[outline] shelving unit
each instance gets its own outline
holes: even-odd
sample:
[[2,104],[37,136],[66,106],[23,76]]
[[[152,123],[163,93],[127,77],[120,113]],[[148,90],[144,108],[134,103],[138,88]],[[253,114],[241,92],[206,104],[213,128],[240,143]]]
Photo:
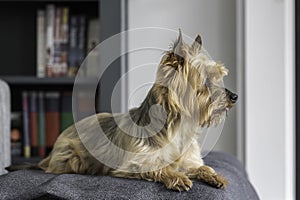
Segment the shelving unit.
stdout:
[[[0,75],[0,79],[1,79],[7,82],[8,84],[13,85],[17,85],[21,87],[30,85],[35,86],[57,86],[62,85],[73,86],[75,79],[74,77],[51,77],[39,78],[32,76],[5,76],[1,77]],[[88,84],[92,84],[97,79],[93,77],[88,77],[90,78],[84,78],[80,79],[80,83],[88,85]]]
[[[18,1],[0,1],[0,26],[2,27],[0,35],[0,54],[2,59],[0,65],[0,78],[9,84],[11,92],[11,111],[13,112],[22,113],[22,95],[23,91],[63,92],[67,91],[71,92],[73,88],[75,77],[50,77],[40,78],[36,77],[37,35],[37,9],[45,9],[47,4],[53,4],[58,7],[65,6],[69,7],[70,15],[75,15],[84,14],[88,19],[99,18],[99,1],[95,0],[90,0],[86,1],[82,0],[65,0],[61,1],[55,0],[50,1],[40,0],[20,0]],[[24,162],[37,162],[42,159],[37,157],[26,158],[17,156],[12,158],[12,163],[16,164]],[[86,86],[96,81],[94,77],[90,77],[80,79],[80,83]]]
[[43,85],[47,86],[52,85],[73,85],[75,78],[71,77],[52,77],[38,78],[34,76],[5,76],[1,77],[0,75],[0,79],[1,79],[7,82],[8,84],[13,85],[21,85],[19,86],[26,85]]
[[[115,0],[49,0],[18,0],[6,1],[0,0],[0,26],[2,27],[0,35],[0,53],[1,57],[0,70],[0,78],[9,84],[11,92],[11,108],[12,112],[18,112],[22,111],[22,93],[24,90],[29,91],[72,91],[75,77],[36,78],[36,54],[37,39],[36,28],[37,26],[36,17],[38,9],[44,9],[47,4],[54,4],[57,6],[68,6],[72,10],[72,14],[84,14],[89,18],[99,17],[100,21],[100,41],[103,41],[111,36],[120,32],[126,28],[126,10],[127,0],[123,1]],[[124,67],[121,71],[121,59],[116,59],[108,68],[100,80],[98,88],[98,94],[96,98],[97,112],[111,111],[111,95],[115,85],[121,76],[121,72],[124,71]],[[30,158],[16,157],[12,159],[13,164],[24,162],[38,162],[41,158]],[[88,85],[95,82],[96,78],[92,77],[87,77],[80,81],[81,84]],[[122,99],[117,99],[114,103],[115,110],[121,110],[121,106]]]
[[1,59],[0,76],[36,76],[36,18],[38,8],[39,9],[45,9],[46,4],[52,3],[58,6],[68,6],[73,14],[79,14],[84,13],[88,18],[97,17],[99,16],[99,1],[73,1],[69,0],[61,1],[56,0],[54,1],[48,1],[40,0],[28,1],[22,0],[24,1],[0,1],[0,26],[2,27],[0,41],[1,45],[0,50]]

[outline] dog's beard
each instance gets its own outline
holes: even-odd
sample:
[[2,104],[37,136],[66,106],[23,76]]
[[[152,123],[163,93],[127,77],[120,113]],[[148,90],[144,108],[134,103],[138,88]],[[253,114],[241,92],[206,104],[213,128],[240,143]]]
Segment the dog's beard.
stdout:
[[215,110],[211,117],[210,121],[212,125],[216,126],[220,124],[221,122],[221,121],[225,120],[225,119],[227,115],[227,108],[219,110]]
[[220,88],[214,88],[214,91],[208,96],[209,100],[205,105],[201,104],[201,100],[206,98],[199,99],[199,122],[200,126],[205,127],[216,126],[226,118],[227,114],[231,107],[230,103],[229,103],[224,89]]

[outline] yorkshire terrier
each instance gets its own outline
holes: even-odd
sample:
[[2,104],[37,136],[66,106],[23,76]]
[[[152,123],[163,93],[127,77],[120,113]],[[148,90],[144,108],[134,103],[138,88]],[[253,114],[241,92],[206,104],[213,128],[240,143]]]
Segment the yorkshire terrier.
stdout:
[[[155,82],[140,107],[132,109],[127,113],[120,114],[100,113],[82,120],[66,129],[58,138],[50,155],[39,163],[38,167],[46,172],[59,174],[68,173],[100,175],[106,175],[127,178],[134,178],[163,183],[169,189],[180,191],[188,191],[192,186],[192,179],[196,179],[217,188],[226,188],[227,179],[216,173],[211,167],[205,165],[201,157],[201,148],[197,141],[199,137],[199,127],[205,127],[216,126],[224,117],[237,100],[238,96],[222,86],[223,79],[228,73],[228,69],[221,64],[213,61],[201,50],[202,44],[201,36],[197,36],[193,44],[189,45],[183,41],[181,31],[179,31],[179,36],[170,50],[164,54],[158,67]],[[99,136],[97,127],[101,128],[104,134]]]

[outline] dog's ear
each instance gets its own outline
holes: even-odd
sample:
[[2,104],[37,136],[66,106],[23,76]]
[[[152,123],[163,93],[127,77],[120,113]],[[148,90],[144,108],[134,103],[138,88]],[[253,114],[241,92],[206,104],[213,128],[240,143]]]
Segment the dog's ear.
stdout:
[[183,65],[184,61],[184,53],[182,49],[183,45],[183,41],[182,36],[181,29],[179,29],[179,35],[177,40],[174,44],[173,50],[174,54],[175,55],[177,59],[179,64]]
[[197,36],[194,41],[192,45],[193,50],[196,51],[200,51],[202,46],[202,40],[200,35],[197,35]]

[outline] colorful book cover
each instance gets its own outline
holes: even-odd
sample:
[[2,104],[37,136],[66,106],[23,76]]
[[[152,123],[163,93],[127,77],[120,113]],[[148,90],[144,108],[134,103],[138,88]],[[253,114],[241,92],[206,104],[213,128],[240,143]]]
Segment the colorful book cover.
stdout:
[[29,107],[28,96],[28,92],[24,91],[22,94],[22,101],[23,119],[23,149],[24,157],[29,158],[31,154],[30,153],[30,141],[29,124]]
[[43,10],[38,10],[37,13],[37,77],[45,77],[46,65],[46,59],[45,40],[45,11]]
[[51,151],[53,147],[56,140],[60,133],[60,115],[59,110],[60,112],[59,105],[59,98],[60,96],[58,92],[47,92],[45,95],[45,117],[46,137],[46,152],[48,155]]
[[54,52],[53,54],[54,58],[52,72],[52,76],[57,77],[59,77],[61,74],[61,68],[62,62],[61,58],[62,50],[62,42],[61,27],[62,13],[62,9],[61,7],[57,7],[55,11],[55,15],[54,32]]
[[37,93],[33,91],[33,92],[30,93],[29,103],[30,101],[29,112],[29,127],[30,137],[31,155],[33,157],[38,156],[38,129],[37,110]]
[[22,112],[12,112],[11,115],[11,156],[14,157],[18,157],[22,156]]
[[93,114],[95,114],[95,107],[90,106],[94,104],[95,104],[95,100],[93,95],[88,92],[81,92],[77,93],[75,105],[77,111],[76,116],[76,121],[78,121],[82,119],[92,115]]
[[78,54],[78,58],[77,62],[78,68],[79,68],[85,58],[86,54],[86,21],[86,16],[84,15],[80,15],[79,17],[79,21],[78,38],[78,48],[77,50]]
[[62,8],[61,31],[61,39],[62,37],[61,46],[61,74],[62,76],[66,76],[67,74],[68,66],[67,59],[68,53],[68,49],[69,35],[68,37],[69,29],[69,9],[68,7],[64,7]]
[[86,60],[86,64],[85,73],[87,77],[93,77],[97,76],[98,72],[99,72],[100,62],[99,50],[96,48],[95,47],[100,43],[100,39],[99,32],[100,34],[99,27],[99,19],[97,18],[93,19],[90,19],[88,25],[87,44],[88,59]]
[[77,62],[78,54],[77,56],[78,40],[78,25],[79,27],[78,17],[74,15],[71,15],[70,20],[69,40],[69,44],[68,63],[68,75],[71,76],[75,76],[77,72],[78,66]]
[[61,115],[60,120],[61,118],[61,124],[60,122],[61,129],[60,127],[61,132],[67,128],[74,123],[72,111],[72,92],[63,92],[61,95]]
[[53,75],[54,54],[54,37],[55,19],[55,5],[53,4],[48,4],[46,7],[46,76],[48,77],[52,77]]
[[46,153],[46,146],[45,125],[45,117],[44,94],[43,92],[39,92],[38,95],[38,153],[39,157],[45,157]]

